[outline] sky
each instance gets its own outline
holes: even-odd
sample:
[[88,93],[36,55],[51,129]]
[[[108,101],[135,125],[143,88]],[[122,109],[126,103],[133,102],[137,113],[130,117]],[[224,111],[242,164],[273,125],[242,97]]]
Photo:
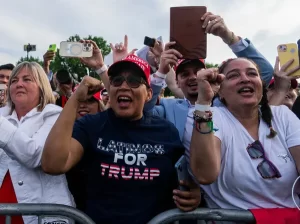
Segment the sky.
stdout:
[[[101,36],[110,43],[122,42],[125,34],[129,36],[129,49],[142,48],[145,36],[155,37],[162,36],[165,43],[169,41],[170,7],[179,6],[206,6],[209,11],[222,17],[229,29],[239,36],[250,39],[261,53],[274,65],[277,52],[276,47],[280,44],[297,42],[300,37],[300,21],[299,17],[300,1],[296,0],[172,0],[65,0],[30,0],[26,1],[14,0],[0,0],[0,28],[1,32],[0,45],[0,64],[9,63],[16,63],[20,57],[27,55],[23,50],[23,45],[28,43],[37,45],[37,51],[29,54],[33,56],[41,58],[51,44],[58,44],[76,33],[83,37],[90,35]],[[219,63],[234,56],[230,49],[222,41],[219,37],[208,35],[207,61],[213,63]],[[109,55],[104,61],[110,62]]]

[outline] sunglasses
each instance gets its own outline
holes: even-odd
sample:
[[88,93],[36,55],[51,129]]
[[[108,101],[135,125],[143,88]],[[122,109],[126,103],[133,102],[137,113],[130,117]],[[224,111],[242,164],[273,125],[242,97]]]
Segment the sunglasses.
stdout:
[[125,80],[127,84],[130,88],[138,88],[140,85],[145,84],[147,86],[148,86],[145,80],[141,77],[136,76],[134,75],[130,75],[126,76],[118,75],[119,76],[115,76],[111,77],[110,84],[116,87],[118,87],[122,85]]
[[261,176],[265,179],[276,178],[280,178],[281,176],[280,172],[272,162],[266,158],[264,149],[262,145],[259,140],[257,140],[251,144],[247,147],[247,151],[249,155],[252,159],[256,159],[261,158],[264,160],[257,166],[257,169]]

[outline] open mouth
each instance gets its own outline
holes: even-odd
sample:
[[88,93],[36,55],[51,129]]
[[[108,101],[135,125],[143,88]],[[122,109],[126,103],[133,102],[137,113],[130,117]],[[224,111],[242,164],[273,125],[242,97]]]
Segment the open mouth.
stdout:
[[128,96],[119,96],[117,99],[118,102],[121,108],[127,108],[130,104],[132,102],[132,98]]
[[197,87],[197,83],[189,83],[188,86],[191,87]]
[[79,110],[78,113],[80,116],[84,116],[90,112],[86,110]]
[[238,91],[239,94],[250,94],[254,93],[254,89],[251,87],[242,87],[244,88],[240,88]]

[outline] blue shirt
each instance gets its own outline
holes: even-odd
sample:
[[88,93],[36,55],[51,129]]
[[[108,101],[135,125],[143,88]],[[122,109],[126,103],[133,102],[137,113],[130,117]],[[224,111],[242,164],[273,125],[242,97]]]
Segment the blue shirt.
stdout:
[[178,131],[172,123],[158,117],[145,115],[142,119],[135,121],[129,121],[116,117],[112,109],[93,115],[86,115],[75,123],[73,132],[73,136],[83,147],[85,151],[84,159],[85,169],[88,174],[87,189],[87,209],[86,213],[97,223],[134,223],[141,224],[146,223],[156,215],[174,206],[172,195],[172,190],[177,188],[177,180],[174,165],[184,152],[179,136]]

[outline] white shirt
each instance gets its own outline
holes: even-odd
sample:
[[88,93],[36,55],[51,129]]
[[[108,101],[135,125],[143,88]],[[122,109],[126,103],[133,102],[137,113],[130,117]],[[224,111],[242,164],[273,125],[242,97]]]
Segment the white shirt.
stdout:
[[[249,155],[246,149],[248,145],[254,142],[254,140],[238,120],[230,113],[226,107],[213,108],[213,116],[214,126],[219,129],[215,134],[221,141],[221,166],[220,173],[217,179],[213,184],[200,186],[204,189],[206,196],[207,205],[212,208],[236,209],[269,208],[296,207],[293,202],[291,192],[293,184],[298,175],[295,163],[288,149],[294,146],[300,145],[300,120],[285,106],[271,106],[273,116],[272,125],[277,134],[274,138],[268,138],[265,136],[269,134],[269,129],[266,123],[261,119],[259,129],[259,140],[262,144],[264,148],[266,156],[277,168],[283,177],[268,179],[263,179],[257,169],[258,164],[264,159],[252,159]],[[294,196],[299,206],[299,199],[297,195],[300,193],[299,185],[297,185]]]
[[[56,121],[62,109],[54,104],[48,104],[43,111],[38,112],[36,107],[19,120],[15,111],[9,116],[9,107],[0,108],[0,188],[8,170],[9,170],[16,195],[18,203],[54,203],[74,206],[73,198],[68,189],[65,175],[52,176],[44,173],[41,168],[41,158],[44,145],[47,137],[52,127]],[[25,224],[37,223],[37,217],[23,216]]]

